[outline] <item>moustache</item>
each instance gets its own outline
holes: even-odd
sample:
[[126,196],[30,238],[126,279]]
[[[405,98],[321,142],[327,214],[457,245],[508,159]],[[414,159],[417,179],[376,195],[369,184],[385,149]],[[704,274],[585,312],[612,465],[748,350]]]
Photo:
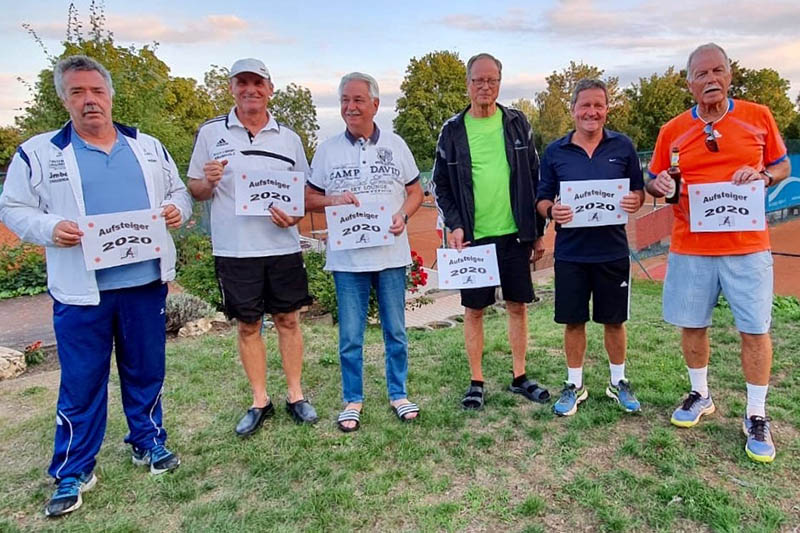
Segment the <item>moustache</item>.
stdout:
[[89,113],[102,113],[103,112],[101,108],[95,105],[85,105],[83,109],[82,114],[85,115]]

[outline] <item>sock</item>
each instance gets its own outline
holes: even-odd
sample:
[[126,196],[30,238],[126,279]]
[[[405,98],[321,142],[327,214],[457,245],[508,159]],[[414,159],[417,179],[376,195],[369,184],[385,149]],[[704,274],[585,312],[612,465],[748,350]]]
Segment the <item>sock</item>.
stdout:
[[484,381],[475,380],[471,380],[471,386],[476,386],[483,387],[484,383]]
[[747,402],[746,415],[748,418],[755,415],[762,417],[766,417],[765,407],[768,385],[760,386],[747,383]]
[[512,385],[516,387],[519,387],[527,380],[526,373],[524,373],[519,376],[513,378]]
[[609,363],[610,373],[610,381],[613,386],[618,386],[620,380],[625,379],[625,364],[624,362],[620,365]]
[[694,369],[692,368],[688,368],[689,377],[691,385],[691,390],[700,393],[703,398],[707,398],[709,394],[707,379],[708,366]]
[[582,386],[582,379],[583,367],[573,368],[568,367],[568,372],[567,383],[575,385],[576,389],[580,389]]

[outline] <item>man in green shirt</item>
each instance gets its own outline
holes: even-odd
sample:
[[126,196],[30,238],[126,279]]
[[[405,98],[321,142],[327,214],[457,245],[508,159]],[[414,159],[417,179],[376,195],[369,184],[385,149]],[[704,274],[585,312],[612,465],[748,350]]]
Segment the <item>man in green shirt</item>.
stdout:
[[[433,177],[438,207],[449,230],[448,245],[459,250],[469,245],[495,244],[497,253],[502,291],[508,313],[508,331],[513,363],[513,380],[509,389],[533,401],[548,402],[550,394],[526,377],[527,323],[526,304],[534,299],[529,261],[538,259],[544,251],[541,239],[545,220],[536,214],[535,205],[539,163],[530,126],[522,113],[496,104],[500,85],[502,64],[490,54],[483,53],[472,57],[467,63],[467,87],[471,105],[445,123],[438,142]],[[461,290],[462,304],[465,308],[465,345],[471,371],[471,384],[461,404],[465,409],[481,409],[484,402],[484,379],[482,371],[483,336],[483,310],[495,302],[494,287]]]

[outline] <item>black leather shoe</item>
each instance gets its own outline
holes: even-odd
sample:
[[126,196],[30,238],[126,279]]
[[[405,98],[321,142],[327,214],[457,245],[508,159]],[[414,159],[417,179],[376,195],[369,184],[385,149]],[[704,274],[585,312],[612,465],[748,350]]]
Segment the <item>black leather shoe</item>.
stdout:
[[303,399],[293,403],[286,401],[286,408],[296,423],[301,424],[301,423],[314,424],[318,421],[318,417],[316,411],[307,399]]
[[237,435],[241,437],[249,436],[256,432],[264,422],[264,420],[274,415],[275,410],[272,402],[270,401],[265,407],[261,408],[252,407],[248,409],[247,413],[241,418],[237,425],[235,430]]

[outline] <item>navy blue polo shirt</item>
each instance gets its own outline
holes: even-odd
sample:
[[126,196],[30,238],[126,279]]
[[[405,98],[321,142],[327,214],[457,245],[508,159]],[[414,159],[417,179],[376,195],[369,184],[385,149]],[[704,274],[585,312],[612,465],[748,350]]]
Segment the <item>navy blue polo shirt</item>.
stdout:
[[[538,190],[538,200],[546,199],[553,201],[559,193],[561,181],[578,181],[606,179],[629,179],[631,191],[644,189],[643,176],[638,156],[631,140],[624,134],[604,129],[603,138],[591,157],[579,146],[571,142],[574,131],[548,145],[541,160],[541,175]],[[582,263],[611,261],[627,257],[629,253],[627,237],[624,224],[595,227],[565,228],[556,225],[555,259]]]

